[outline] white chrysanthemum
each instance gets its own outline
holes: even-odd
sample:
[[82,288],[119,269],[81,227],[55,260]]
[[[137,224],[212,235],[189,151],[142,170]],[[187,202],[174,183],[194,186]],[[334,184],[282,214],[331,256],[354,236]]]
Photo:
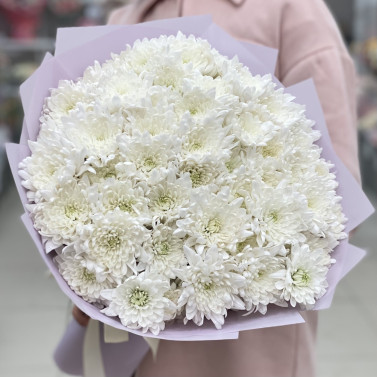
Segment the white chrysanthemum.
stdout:
[[145,267],[146,271],[150,273],[154,272],[172,279],[176,279],[176,274],[174,270],[188,263],[184,256],[183,247],[184,240],[181,238],[173,234],[176,228],[167,225],[159,224],[152,229],[151,238],[143,244],[143,251],[141,254],[140,260]]
[[241,255],[254,249],[255,248],[259,248],[259,246],[257,240],[256,235],[252,235],[254,236],[247,237],[244,241],[240,242],[237,243],[235,251],[227,250],[231,255],[235,255],[235,252],[237,255]]
[[132,138],[126,136],[119,138],[119,144],[120,152],[125,161],[123,168],[124,171],[135,171],[135,173],[140,175],[141,179],[146,179],[151,178],[156,180],[162,172],[167,172],[170,164],[175,162],[177,153],[179,149],[180,144],[178,139],[172,136],[168,138],[151,138],[149,134],[145,134],[140,137]]
[[276,89],[274,84],[270,83],[265,87],[267,89],[263,95],[259,97],[258,103],[273,123],[278,124],[285,128],[294,128],[296,124],[306,117],[303,116],[305,110],[304,106],[291,102],[295,98],[291,95],[284,92],[284,88]]
[[144,227],[138,224],[132,217],[118,209],[105,215],[99,213],[93,216],[93,223],[86,225],[78,243],[78,249],[86,252],[91,260],[97,265],[104,268],[105,271],[120,280],[124,277],[129,275],[133,272],[136,272],[136,258],[140,253],[141,244],[149,238],[149,231]]
[[69,140],[78,148],[85,149],[87,156],[87,164],[100,158],[100,161],[105,161],[108,159],[112,159],[118,148],[116,140],[118,136],[122,134],[124,127],[124,119],[118,114],[113,115],[97,113],[93,112],[94,113],[84,113],[75,114],[64,119],[64,135],[62,136]]
[[100,302],[100,294],[103,289],[108,289],[116,287],[116,282],[107,274],[101,269],[93,265],[92,261],[83,253],[77,255],[73,249],[69,251],[66,251],[56,256],[53,260],[58,264],[59,272],[74,292],[80,296],[85,300],[89,302]]
[[306,239],[305,243],[309,246],[310,250],[321,249],[325,251],[330,255],[332,252],[339,244],[340,239],[344,239],[348,236],[345,235],[339,238],[332,236],[334,235],[327,234],[326,237],[318,237],[318,235],[316,235],[310,232],[306,232],[305,235]]
[[184,89],[185,91],[184,95],[177,102],[175,108],[177,113],[181,115],[186,113],[191,115],[191,116],[197,123],[207,118],[215,118],[221,115],[225,115],[231,111],[233,102],[235,102],[234,97],[225,95],[221,97],[216,97],[215,89],[211,90],[205,91],[197,87],[191,87],[187,85],[188,87]]
[[[135,109],[133,107],[127,108],[127,113],[133,114],[135,110],[142,109],[153,114],[153,109],[156,109],[159,114],[169,113],[171,114],[167,114],[167,121],[172,121],[173,123],[169,125],[165,125],[165,128],[169,127],[171,131],[168,133],[174,134],[174,130],[176,127],[176,122],[179,122],[179,115],[175,111],[175,104],[181,97],[180,91],[174,91],[164,86],[151,86],[140,100],[139,106],[135,107]],[[174,112],[173,117],[170,111]]]
[[337,185],[335,181],[327,176],[319,176],[311,171],[309,171],[302,175],[302,182],[299,188],[300,191],[306,198],[309,211],[312,213],[313,217],[310,228],[310,231],[318,237],[332,237],[336,239],[343,239],[345,235],[343,232],[344,228],[345,218],[340,204],[341,198],[337,194],[335,190]]
[[288,142],[289,136],[287,132],[281,132],[275,136],[267,142],[265,146],[257,147],[257,149],[263,158],[268,159],[284,159],[287,154],[291,153],[291,146]]
[[212,321],[219,330],[222,326],[228,309],[243,310],[245,305],[238,296],[239,290],[244,284],[245,280],[243,276],[234,272],[236,269],[236,265],[230,261],[223,258],[223,254],[215,245],[200,255],[190,248],[185,247],[185,254],[189,264],[188,266],[179,270],[178,276],[182,281],[182,293],[178,303],[178,307],[185,307],[185,315],[184,322],[187,323],[190,319],[199,326],[203,324],[204,318]]
[[162,134],[174,134],[177,126],[176,125],[178,121],[177,116],[170,105],[165,108],[165,112],[161,105],[157,107],[145,107],[131,108],[127,109],[128,119],[129,124],[126,130],[133,134],[137,134],[137,132],[143,133],[148,132],[152,136],[156,136]]
[[198,70],[201,74],[215,77],[220,74],[222,62],[224,58],[214,50],[211,47],[207,41],[193,36],[185,37],[182,33],[178,32],[177,37],[172,39],[171,46],[172,49],[180,54],[183,64],[190,64],[194,70]]
[[101,184],[105,181],[110,179],[125,180],[128,178],[117,168],[118,164],[122,163],[119,155],[115,155],[115,157],[111,159],[107,159],[106,163],[100,163],[98,167],[98,161],[91,164],[85,162],[84,169],[83,167],[84,172],[83,176],[87,177],[92,185],[97,184]]
[[88,184],[84,181],[78,182],[71,180],[64,184],[59,186],[54,190],[46,194],[45,200],[41,201],[34,205],[29,206],[35,227],[41,235],[51,240],[57,247],[64,244],[68,244],[74,241],[78,238],[83,226],[89,222],[91,213],[88,195]]
[[172,218],[184,216],[189,205],[191,190],[191,181],[188,175],[184,175],[180,178],[176,178],[175,170],[170,170],[167,175],[166,179],[159,182],[152,187],[148,195],[149,203],[149,207],[153,215],[158,217],[170,219]]
[[177,64],[177,60],[179,60],[179,54],[169,49],[162,55],[157,55],[146,63],[145,68],[144,77],[150,78],[154,86],[163,86],[169,88],[173,90],[180,90],[182,86],[183,79],[187,78],[189,71],[188,73],[181,64]]
[[335,222],[336,223],[343,228],[342,222],[344,222],[344,218],[341,212],[341,208],[339,204],[341,198],[337,196],[335,192],[325,192],[320,187],[316,190],[311,190],[306,192],[307,196],[308,204],[309,209],[314,213],[314,221],[327,227],[322,230],[326,230],[328,226],[332,226]]
[[253,196],[255,203],[252,212],[254,219],[252,229],[257,235],[259,245],[262,246],[265,242],[275,244],[293,243],[299,241],[301,242],[305,241],[305,236],[301,233],[309,229],[309,225],[312,219],[312,215],[308,209],[305,197],[288,186],[282,184],[276,188],[263,187],[263,185],[255,183],[253,187]]
[[328,286],[326,276],[331,263],[331,259],[327,252],[320,249],[310,250],[307,244],[296,244],[291,246],[291,254],[285,258],[286,268],[279,271],[272,276],[277,279],[276,288],[280,291],[281,298],[289,302],[292,306],[296,306],[297,302],[303,308],[309,309],[313,307],[315,301],[324,295]]
[[174,283],[171,283],[170,290],[168,290],[165,294],[165,296],[175,304],[177,308],[175,314],[175,318],[183,319],[183,312],[184,308],[182,307],[178,308],[178,301],[181,296],[182,292],[181,282],[180,281],[178,285],[176,282],[172,282]]
[[320,159],[321,148],[315,143],[321,136],[319,131],[312,128],[315,123],[313,121],[309,120],[302,116],[301,120],[294,123],[289,129],[285,126],[289,131],[290,135],[289,140],[290,144],[293,145],[293,150],[291,156],[291,160],[297,159],[297,160],[301,159],[305,162],[310,160],[310,158],[314,158],[312,162]]
[[227,171],[227,178],[234,179],[232,174],[237,172],[237,171],[240,167],[244,165],[245,161],[245,154],[250,153],[249,149],[247,150],[239,146],[233,148],[231,154],[225,164]]
[[19,173],[23,180],[22,185],[29,190],[28,196],[32,201],[36,202],[40,200],[40,195],[39,191],[53,190],[60,184],[72,179],[79,172],[84,161],[84,154],[74,149],[71,144],[64,140],[59,140],[54,133],[47,138],[39,138],[37,142],[29,142],[29,148],[31,149],[32,155],[23,160],[19,166],[20,170]]
[[229,132],[229,128],[223,128],[220,120],[220,124],[213,120],[204,120],[203,125],[201,126],[195,126],[192,124],[182,128],[180,131],[182,134],[182,154],[183,158],[199,160],[208,155],[220,160],[229,159],[231,154],[231,150],[234,146],[234,135],[226,136]]
[[[109,102],[113,97],[117,97],[121,100],[119,105],[129,104],[136,104],[135,100],[143,97],[145,90],[149,87],[149,83],[144,80],[134,72],[130,71],[122,71],[115,69],[109,69],[109,71],[95,76],[91,79],[97,81],[98,90],[102,102]],[[88,76],[84,76],[84,81],[88,81]]]
[[[288,164],[284,160],[274,159],[266,159],[260,164],[259,175],[261,179],[265,185],[273,188],[277,188],[280,184],[284,184],[283,182],[292,182],[292,172],[289,168]],[[258,161],[256,164],[258,164],[259,160]]]
[[245,279],[245,284],[240,290],[240,295],[245,303],[245,309],[250,313],[258,311],[264,315],[267,311],[267,304],[277,303],[279,296],[279,292],[275,285],[275,281],[271,276],[271,274],[276,272],[282,268],[283,266],[282,258],[275,255],[275,252],[270,253],[270,250],[261,248],[254,248],[251,250],[244,249],[244,251],[236,256],[236,260],[238,261],[238,271]]
[[184,160],[181,164],[180,169],[182,175],[187,173],[189,174],[192,185],[193,188],[197,188],[213,184],[220,186],[221,184],[223,175],[225,174],[227,170],[225,164],[208,156],[207,156],[199,161],[193,158]]
[[243,145],[252,146],[265,146],[273,137],[278,129],[278,127],[270,120],[263,120],[263,114],[261,114],[245,111],[240,114],[237,120],[238,125],[232,128],[238,138],[239,138]]
[[142,329],[143,333],[150,331],[157,336],[165,327],[165,322],[175,317],[176,307],[173,302],[164,295],[170,288],[169,281],[156,275],[150,275],[142,273],[137,276],[130,277],[115,289],[102,291],[102,297],[109,301],[109,306],[101,311],[110,316],[119,316],[123,325],[132,329]]
[[111,211],[120,210],[142,222],[148,221],[149,216],[148,201],[141,186],[135,187],[130,180],[124,181],[119,181],[112,178],[107,180],[98,186],[98,200],[96,206],[100,212],[105,213]]
[[274,89],[276,85],[271,79],[271,75],[266,75],[262,76],[258,75],[253,76],[247,67],[243,66],[233,59],[232,61],[226,63],[226,68],[227,74],[223,76],[233,83],[233,93],[240,98],[240,101],[246,104],[251,104],[260,103],[274,92]]
[[[150,61],[157,55],[162,53],[161,49],[166,51],[166,36],[161,36],[161,39],[153,38],[149,40],[145,39],[141,40],[136,40],[132,47],[127,45],[127,49],[118,55],[113,55],[113,61],[111,61],[111,65],[119,66],[121,70],[131,69],[138,74],[140,74],[145,71],[148,63]],[[110,65],[109,61],[106,65]]]
[[227,183],[230,188],[230,193],[232,197],[237,198],[242,198],[243,200],[242,207],[245,208],[248,214],[254,205],[253,194],[253,182],[256,178],[256,170],[252,166],[253,162],[246,162],[248,166],[242,165],[237,169],[230,173],[227,178]]
[[175,233],[188,236],[187,245],[193,247],[199,252],[203,250],[204,246],[216,245],[222,248],[226,248],[230,250],[235,250],[237,242],[241,242],[253,233],[249,231],[250,226],[245,209],[241,208],[242,200],[241,198],[233,200],[230,199],[229,190],[225,189],[216,195],[205,192],[199,193],[192,198],[192,204],[185,219],[179,220],[176,222],[178,229]]
[[95,98],[94,93],[89,86],[84,85],[80,81],[76,83],[66,80],[60,80],[58,88],[52,90],[50,96],[46,98],[46,102],[44,108],[44,119],[48,119],[51,118],[57,121],[59,126],[62,117],[66,116],[74,110],[77,110],[79,104],[90,104]]

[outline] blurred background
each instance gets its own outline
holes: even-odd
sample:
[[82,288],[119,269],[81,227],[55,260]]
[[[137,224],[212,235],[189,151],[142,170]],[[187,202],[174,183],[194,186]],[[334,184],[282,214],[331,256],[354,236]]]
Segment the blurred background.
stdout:
[[[23,113],[18,93],[19,86],[38,66],[47,51],[53,53],[56,27],[100,25],[105,23],[109,12],[128,1],[84,0],[0,0],[0,377],[56,377],[65,375],[57,370],[52,361],[52,353],[70,318],[70,304],[50,277],[19,218],[23,211],[10,172],[5,154],[4,142],[18,142],[21,131]],[[351,242],[369,251],[367,257],[340,283],[331,309],[320,313],[320,319],[317,357],[318,361],[318,377],[340,376],[345,377],[376,377],[377,366],[377,215],[373,215],[357,231]],[[377,206],[377,0],[326,0],[333,13],[355,60],[359,75],[358,90],[358,112],[359,154],[364,190],[376,208]]]

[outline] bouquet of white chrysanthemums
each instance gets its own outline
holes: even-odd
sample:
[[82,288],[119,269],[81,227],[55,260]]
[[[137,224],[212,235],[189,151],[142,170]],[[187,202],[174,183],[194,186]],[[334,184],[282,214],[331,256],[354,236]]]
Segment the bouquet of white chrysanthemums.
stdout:
[[39,251],[61,288],[76,305],[91,317],[114,327],[150,337],[180,340],[236,339],[239,331],[302,322],[298,309],[321,309],[329,306],[336,284],[364,254],[347,243],[346,234],[373,212],[361,190],[333,152],[313,87],[306,83],[286,90],[272,75],[276,51],[235,41],[204,16],[132,26],[67,29],[59,30],[55,57],[47,56],[38,70],[21,88],[25,119],[20,145],[7,145],[8,155],[20,196],[26,211],[23,220]]
[[292,96],[277,88],[270,76],[253,75],[237,58],[229,59],[212,48],[206,40],[179,33],[175,36],[139,40],[101,65],[97,62],[85,70],[83,77],[74,82],[64,79],[45,101],[38,140],[30,143],[32,154],[22,162],[20,172],[31,202],[28,206],[35,227],[44,239],[48,251],[55,250],[60,273],[75,292],[87,301],[102,306],[105,314],[119,317],[125,326],[159,334],[166,322],[177,317],[201,326],[205,317],[221,329],[228,310],[266,313],[269,304],[301,306],[309,309],[327,290],[326,274],[332,262],[331,252],[342,238],[345,220],[336,191],[337,184],[330,163],[321,158],[321,149],[314,143],[321,136],[304,114],[304,107],[293,102]]

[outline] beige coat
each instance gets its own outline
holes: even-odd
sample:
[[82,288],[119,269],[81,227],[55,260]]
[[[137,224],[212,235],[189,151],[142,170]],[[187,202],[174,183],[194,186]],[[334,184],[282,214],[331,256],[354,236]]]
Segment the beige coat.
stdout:
[[[310,77],[314,79],[324,111],[333,145],[339,156],[357,179],[360,179],[357,155],[357,144],[355,100],[355,79],[354,66],[332,17],[322,0],[139,0],[112,13],[109,20],[109,24],[130,24],[162,18],[204,14],[211,14],[216,23],[238,39],[273,47],[279,49],[279,55],[276,75],[284,85],[289,86]],[[306,324],[295,325],[242,332],[238,340],[202,342],[179,342],[161,341],[156,363],[148,353],[137,371],[137,377],[299,377],[314,377],[315,353],[315,337],[317,321],[317,314],[312,312],[304,314],[307,320]]]

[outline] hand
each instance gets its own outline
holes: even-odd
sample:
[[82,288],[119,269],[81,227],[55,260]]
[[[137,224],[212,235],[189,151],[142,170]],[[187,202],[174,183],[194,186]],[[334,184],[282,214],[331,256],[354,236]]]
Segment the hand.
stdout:
[[74,306],[72,310],[72,314],[75,319],[80,325],[85,327],[88,325],[90,317],[88,316],[83,312],[76,306]]
[[349,239],[353,237],[353,236],[356,232],[358,228],[357,226],[356,228],[355,228],[351,231],[349,233]]

